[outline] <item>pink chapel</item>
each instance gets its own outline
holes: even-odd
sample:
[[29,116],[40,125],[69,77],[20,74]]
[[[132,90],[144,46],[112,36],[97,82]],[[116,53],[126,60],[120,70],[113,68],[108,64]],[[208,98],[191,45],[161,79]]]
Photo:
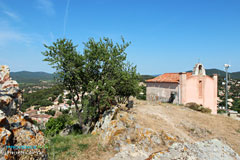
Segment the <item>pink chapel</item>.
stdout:
[[156,101],[172,103],[177,104],[184,104],[192,102],[196,103],[212,110],[212,114],[217,114],[217,93],[218,77],[216,73],[212,77],[207,75],[203,64],[199,63],[195,65],[195,66],[192,72],[168,73],[159,76],[152,79],[146,80],[147,88],[147,101]]

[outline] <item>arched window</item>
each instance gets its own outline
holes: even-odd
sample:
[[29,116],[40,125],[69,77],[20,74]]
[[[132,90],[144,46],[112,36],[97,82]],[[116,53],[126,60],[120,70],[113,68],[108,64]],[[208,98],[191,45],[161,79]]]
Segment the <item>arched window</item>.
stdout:
[[202,65],[199,65],[198,69],[199,71],[199,75],[202,75],[203,73],[202,69]]

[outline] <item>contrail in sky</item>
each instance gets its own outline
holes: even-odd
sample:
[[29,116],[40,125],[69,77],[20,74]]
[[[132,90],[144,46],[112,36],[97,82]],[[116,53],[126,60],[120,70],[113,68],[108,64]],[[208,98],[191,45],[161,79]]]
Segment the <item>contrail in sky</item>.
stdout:
[[64,37],[65,39],[66,27],[68,15],[68,12],[69,8],[70,0],[67,0],[66,11],[65,9],[64,23]]

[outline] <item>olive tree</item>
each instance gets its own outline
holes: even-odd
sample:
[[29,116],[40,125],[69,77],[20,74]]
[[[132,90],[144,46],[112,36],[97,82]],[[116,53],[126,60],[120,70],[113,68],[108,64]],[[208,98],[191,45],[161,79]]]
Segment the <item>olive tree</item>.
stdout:
[[80,119],[80,114],[83,108],[79,108],[78,104],[80,99],[80,95],[85,93],[82,87],[85,82],[84,69],[84,57],[76,51],[76,46],[74,46],[71,40],[61,39],[59,39],[51,45],[50,46],[44,45],[47,50],[41,53],[47,57],[43,60],[49,62],[49,65],[56,69],[56,73],[58,82],[62,83],[65,88],[69,91],[70,91],[71,98],[75,105],[77,111]]

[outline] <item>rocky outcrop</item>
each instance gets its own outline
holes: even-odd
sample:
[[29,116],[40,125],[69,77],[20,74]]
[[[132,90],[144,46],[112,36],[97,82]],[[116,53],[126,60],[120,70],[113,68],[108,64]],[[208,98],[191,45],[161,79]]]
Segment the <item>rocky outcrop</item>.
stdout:
[[0,109],[4,112],[6,116],[10,116],[16,114],[18,109],[20,108],[20,106],[22,98],[21,99],[22,94],[19,88],[19,87],[18,83],[10,78],[10,71],[8,66],[4,65],[0,66]]
[[37,126],[34,125],[32,120],[28,117],[24,116],[20,111],[20,107],[22,102],[22,93],[19,87],[18,83],[10,78],[10,71],[8,66],[2,65],[4,66],[0,66],[0,139],[1,143],[0,144],[0,160],[7,159],[47,159],[47,154],[46,152],[43,133],[39,130]]
[[[208,159],[213,160],[240,160],[240,156],[227,145],[216,139],[192,143],[187,143],[180,139],[172,136],[162,131],[161,133],[155,131],[149,128],[143,128],[136,122],[134,114],[124,111],[117,107],[112,108],[114,109],[108,111],[104,113],[103,117],[97,122],[94,130],[91,134],[99,134],[101,144],[107,146],[111,145],[117,153],[109,160],[204,160]],[[211,132],[207,130],[201,129],[197,129],[197,127],[193,126],[186,122],[180,125],[187,130],[191,130],[194,137],[201,137],[201,135],[207,136],[211,134]]]
[[191,160],[240,160],[240,159],[239,155],[235,152],[227,145],[223,143],[217,139],[214,139],[205,141],[199,142],[197,142],[192,144],[186,143],[176,143],[171,146],[167,151],[164,151],[152,154],[147,160],[188,160],[186,159]]
[[153,149],[162,145],[166,146],[171,144],[177,140],[177,139],[163,132],[159,133],[148,128],[144,128],[139,125],[136,121],[133,114],[129,114],[129,113],[125,111],[120,111],[119,107],[114,107],[112,110],[105,112],[103,116],[98,123],[97,122],[95,128],[92,134],[100,133],[100,142],[104,145],[111,145],[115,151],[120,152],[114,156],[111,160],[121,160],[130,159],[143,160],[147,158],[153,151]]

